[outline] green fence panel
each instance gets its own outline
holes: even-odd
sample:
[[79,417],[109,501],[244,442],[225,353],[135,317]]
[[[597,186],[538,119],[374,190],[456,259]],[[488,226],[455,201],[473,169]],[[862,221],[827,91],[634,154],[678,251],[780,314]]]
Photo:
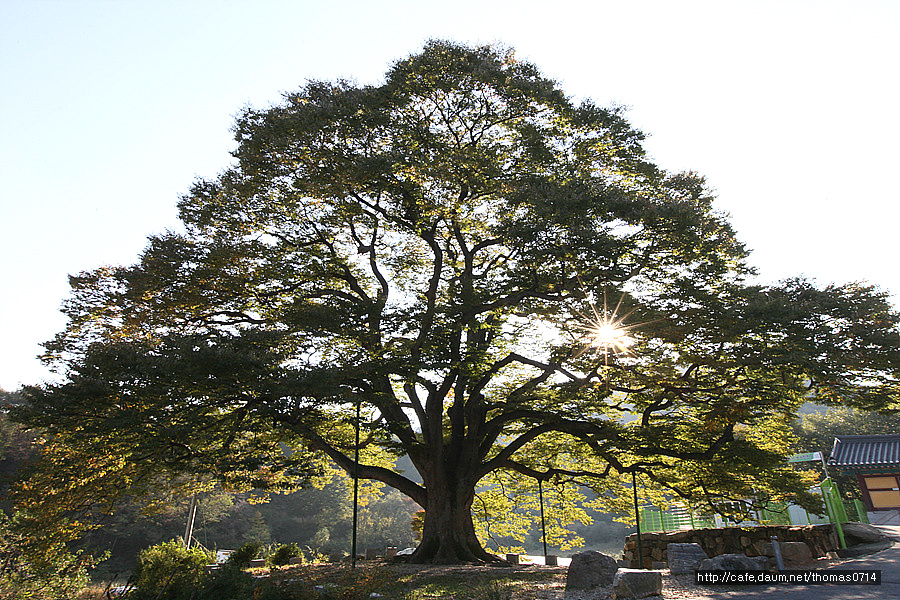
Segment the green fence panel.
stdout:
[[786,525],[792,525],[788,505],[784,503],[776,502],[771,502],[764,505],[762,509],[758,511],[758,517],[761,524]]
[[694,514],[693,517],[694,527],[695,529],[710,528],[715,528],[716,526],[715,520],[714,516],[705,514]]
[[842,548],[846,548],[846,544],[841,525],[849,520],[837,489],[834,485],[830,478],[825,478],[820,485],[830,520],[835,526]]
[[857,499],[853,499],[853,505],[857,516],[858,522],[862,523],[869,524],[868,516],[866,507],[861,501]]
[[[675,505],[670,510],[662,510],[657,507],[649,506],[640,509],[640,529],[642,533],[674,531],[686,529],[716,528],[715,516],[706,514],[694,514],[688,507]],[[820,485],[827,512],[824,522],[834,524],[842,547],[846,547],[841,523],[845,523],[853,519],[859,522],[868,523],[867,513],[864,504],[858,500],[845,505],[836,486],[831,479],[824,479]],[[777,502],[765,503],[756,513],[759,524],[785,525],[803,524],[805,523],[792,523],[788,504]],[[814,518],[806,512],[810,524]],[[817,517],[816,522],[824,521]]]
[[644,507],[640,509],[640,532],[662,532],[692,529],[712,528],[716,527],[714,516],[703,514],[694,514],[686,507],[676,506],[669,510],[662,510],[656,507]]
[[662,515],[658,509],[650,508],[640,508],[640,530],[642,533],[647,532],[652,532],[663,531],[663,526]]

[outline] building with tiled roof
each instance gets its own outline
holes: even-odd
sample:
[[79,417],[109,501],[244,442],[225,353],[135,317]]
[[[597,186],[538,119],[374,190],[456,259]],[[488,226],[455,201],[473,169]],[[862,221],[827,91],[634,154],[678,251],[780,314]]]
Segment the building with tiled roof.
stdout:
[[843,472],[854,474],[857,478],[864,502],[869,511],[897,511],[900,507],[900,433],[890,435],[865,435],[836,437],[828,465]]

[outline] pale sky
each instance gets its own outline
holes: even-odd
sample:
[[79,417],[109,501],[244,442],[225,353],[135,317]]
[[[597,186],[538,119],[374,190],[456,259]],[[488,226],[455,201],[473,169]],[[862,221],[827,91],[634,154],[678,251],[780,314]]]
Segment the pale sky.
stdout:
[[51,377],[36,358],[43,343],[66,325],[58,309],[68,292],[67,275],[109,264],[132,264],[150,235],[178,227],[175,204],[196,177],[215,177],[230,161],[232,117],[244,106],[266,107],[310,79],[348,79],[377,84],[392,62],[419,51],[428,38],[509,45],[574,97],[627,106],[630,121],[650,136],[645,147],[663,169],[699,171],[717,192],[719,209],[728,212],[764,282],[804,274],[823,284],[864,280],[891,291],[900,306],[900,271],[897,267],[900,155],[900,1],[681,1],[501,1],[47,0],[0,0],[0,387],[10,390]]

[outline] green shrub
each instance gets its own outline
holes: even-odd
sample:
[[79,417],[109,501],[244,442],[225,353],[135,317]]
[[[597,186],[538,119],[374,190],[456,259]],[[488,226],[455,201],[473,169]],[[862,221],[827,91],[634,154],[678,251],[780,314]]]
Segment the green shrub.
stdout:
[[281,566],[289,564],[292,558],[303,558],[304,554],[301,548],[296,543],[289,543],[291,544],[280,545],[267,559],[267,563],[271,566]]
[[247,542],[231,553],[226,564],[230,564],[240,568],[245,568],[249,567],[251,561],[257,557],[262,546],[259,542]]
[[202,590],[197,596],[195,600],[244,600],[248,598],[255,597],[253,593],[254,581],[250,574],[244,571],[234,563],[227,563],[205,579]]
[[201,587],[206,565],[210,563],[211,557],[199,548],[186,549],[181,541],[174,540],[147,548],[140,553],[134,574],[136,591],[134,596],[135,600],[189,600],[193,592]]
[[63,543],[42,538],[19,520],[20,514],[10,518],[0,510],[0,600],[40,599],[45,600],[67,600],[75,597],[90,583],[87,571],[94,563],[92,557],[81,553],[71,554]]

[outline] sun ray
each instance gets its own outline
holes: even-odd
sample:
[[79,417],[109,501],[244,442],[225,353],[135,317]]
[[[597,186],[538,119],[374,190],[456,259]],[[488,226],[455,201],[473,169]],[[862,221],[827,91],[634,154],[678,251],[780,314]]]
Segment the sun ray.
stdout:
[[609,309],[605,292],[604,294],[602,313],[594,302],[589,300],[590,316],[579,314],[583,321],[579,328],[583,331],[585,348],[580,354],[586,351],[593,350],[604,355],[604,364],[608,365],[609,354],[629,354],[629,349],[636,341],[630,334],[635,325],[626,325],[625,322],[633,310],[623,315],[619,314],[623,300],[621,296],[612,312]]

